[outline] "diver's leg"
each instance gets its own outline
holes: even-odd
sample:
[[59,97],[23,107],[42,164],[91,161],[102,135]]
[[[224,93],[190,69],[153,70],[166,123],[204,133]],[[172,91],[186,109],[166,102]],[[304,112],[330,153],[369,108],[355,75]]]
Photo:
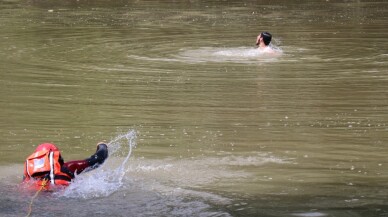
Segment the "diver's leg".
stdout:
[[107,145],[103,143],[99,143],[97,146],[97,149],[95,154],[84,160],[69,161],[69,162],[64,163],[63,167],[67,168],[71,173],[75,174],[79,174],[85,170],[87,168],[95,169],[96,168],[104,162],[108,157],[108,150]]
[[100,165],[104,163],[104,162],[108,157],[108,148],[106,144],[104,143],[99,143],[98,145],[97,143],[97,148],[96,153],[87,159],[86,160],[91,168],[96,168]]
[[71,161],[64,163],[61,170],[63,171],[61,172],[65,172],[69,174],[69,172],[73,174],[71,175],[74,176],[74,174],[79,174],[87,168],[90,166],[86,160],[74,160],[76,161]]

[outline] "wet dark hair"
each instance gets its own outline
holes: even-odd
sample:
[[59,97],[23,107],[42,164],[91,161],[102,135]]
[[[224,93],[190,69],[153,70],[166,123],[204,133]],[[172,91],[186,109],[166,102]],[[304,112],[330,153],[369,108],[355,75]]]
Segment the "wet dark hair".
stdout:
[[264,44],[267,45],[269,45],[271,41],[272,37],[272,35],[268,32],[262,32],[260,35],[262,36]]

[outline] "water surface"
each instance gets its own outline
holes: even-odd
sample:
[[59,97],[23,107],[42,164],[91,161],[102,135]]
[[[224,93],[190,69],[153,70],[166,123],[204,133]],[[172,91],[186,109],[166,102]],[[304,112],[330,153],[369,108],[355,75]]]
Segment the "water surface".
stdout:
[[[97,142],[104,140],[118,147],[103,168],[80,177],[73,190],[52,194],[43,193],[35,199],[33,216],[198,216],[387,216],[387,164],[388,78],[387,74],[388,62],[388,4],[384,1],[170,1],[59,1],[0,1],[0,128],[1,216],[25,216],[33,195],[19,190],[23,161],[40,142],[52,142],[58,145],[66,160],[82,159],[93,153]],[[274,34],[273,45],[281,54],[276,56],[268,56],[255,50],[256,35],[263,30]],[[121,135],[130,135],[137,145],[126,162],[129,147]],[[121,171],[122,178],[109,180],[112,171]]]

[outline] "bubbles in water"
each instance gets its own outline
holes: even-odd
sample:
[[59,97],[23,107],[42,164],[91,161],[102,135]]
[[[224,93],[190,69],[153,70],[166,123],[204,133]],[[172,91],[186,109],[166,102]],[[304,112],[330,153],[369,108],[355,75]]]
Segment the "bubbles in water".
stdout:
[[[121,187],[123,183],[122,181],[126,172],[125,167],[131,155],[132,150],[136,145],[135,141],[136,137],[135,131],[131,130],[125,134],[118,136],[107,144],[109,148],[109,157],[101,167],[92,171],[78,175],[71,184],[65,190],[55,193],[61,196],[71,198],[80,198],[105,197],[110,195],[115,192]],[[120,155],[125,153],[126,155],[125,159],[121,159]],[[127,145],[128,150],[121,151],[127,147],[124,145]],[[119,165],[113,165],[119,163]]]

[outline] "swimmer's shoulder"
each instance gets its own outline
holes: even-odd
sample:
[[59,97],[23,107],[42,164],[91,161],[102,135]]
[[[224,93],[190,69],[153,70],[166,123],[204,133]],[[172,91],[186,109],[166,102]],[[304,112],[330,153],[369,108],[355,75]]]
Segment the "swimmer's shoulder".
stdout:
[[281,56],[283,52],[282,51],[282,50],[276,47],[270,46],[268,46],[264,48],[259,48],[260,53],[261,53],[269,57],[276,57]]

